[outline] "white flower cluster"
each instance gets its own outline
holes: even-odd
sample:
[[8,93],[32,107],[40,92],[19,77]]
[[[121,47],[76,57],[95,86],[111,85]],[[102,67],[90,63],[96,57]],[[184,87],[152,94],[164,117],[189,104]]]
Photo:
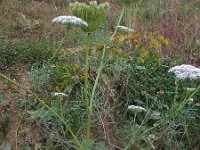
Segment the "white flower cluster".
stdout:
[[134,111],[135,112],[139,112],[146,111],[146,109],[140,106],[130,105],[129,107],[128,105],[128,109]]
[[196,40],[196,43],[199,47],[200,45],[200,40]]
[[84,21],[80,18],[73,16],[59,16],[55,18],[52,20],[52,23],[55,23],[68,24],[81,25],[88,26],[88,23]]
[[146,67],[142,66],[136,66],[135,69],[142,70],[146,70]]
[[171,72],[175,74],[177,79],[182,80],[189,78],[190,80],[194,80],[200,78],[200,69],[195,67],[191,65],[181,64],[183,65],[173,67],[167,72]]
[[57,93],[57,92],[52,95],[57,96],[59,95],[67,97],[68,95],[64,93]]
[[192,92],[196,90],[196,88],[188,88],[186,89],[188,92]]
[[117,26],[114,28],[125,31],[129,33],[133,33],[135,31],[133,29],[123,26]]

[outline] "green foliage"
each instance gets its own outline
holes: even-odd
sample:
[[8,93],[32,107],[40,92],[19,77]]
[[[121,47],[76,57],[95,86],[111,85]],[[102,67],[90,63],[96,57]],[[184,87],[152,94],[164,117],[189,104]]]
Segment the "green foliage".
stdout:
[[[1,108],[0,115],[0,133],[3,133],[4,134],[8,132],[8,127],[7,127],[10,120],[10,116],[8,112],[9,108],[9,103],[4,97],[2,92],[0,90],[0,108],[1,106],[0,110]],[[0,146],[1,150],[2,148],[2,146]],[[2,141],[2,145],[4,144]]]
[[17,100],[15,103],[16,106],[20,108],[25,108],[27,102],[28,101],[24,98]]
[[29,42],[26,41],[14,43],[9,41],[5,43],[0,43],[0,53],[2,53],[2,55],[0,55],[0,63],[8,65],[20,63],[25,64],[41,63],[46,60],[50,57],[52,56],[53,48],[50,42],[51,41],[45,40],[39,40],[41,41]]
[[5,31],[6,31],[10,30],[8,31],[13,30],[12,28],[12,24],[10,24],[9,20],[5,17],[4,16],[0,16],[0,24],[1,28]]
[[23,4],[31,3],[31,0],[20,0],[22,3]]
[[11,150],[12,148],[11,144],[6,137],[1,143],[0,148],[2,150]]
[[117,2],[120,4],[124,5],[129,6],[133,3],[139,1],[137,0],[118,0]]
[[2,95],[1,97],[2,94],[0,92],[0,102],[3,106],[4,107],[8,107],[9,106],[9,102],[5,99],[4,99]]
[[2,113],[2,119],[4,123],[8,123],[10,119],[9,114],[7,112],[3,112],[5,113]]
[[[181,108],[180,112],[176,112],[177,106],[182,103],[183,99],[188,96],[187,87],[197,87],[199,84],[199,80],[196,84],[189,81],[177,82],[173,74],[168,73],[169,68],[179,62],[175,61],[171,61],[171,59],[164,59],[162,54],[157,60],[155,55],[149,55],[142,62],[137,55],[130,54],[123,50],[128,47],[125,45],[118,45],[114,42],[117,46],[121,46],[121,51],[116,50],[112,47],[113,43],[111,42],[106,54],[108,56],[106,60],[101,81],[97,88],[97,91],[95,95],[96,100],[94,105],[95,109],[103,108],[103,111],[108,112],[110,115],[117,114],[117,118],[114,117],[113,120],[120,120],[120,125],[127,125],[127,128],[121,128],[120,133],[115,133],[118,138],[123,139],[128,135],[131,140],[130,148],[134,147],[143,148],[150,147],[152,148],[159,147],[146,133],[149,129],[155,137],[160,134],[165,127],[170,127],[171,131],[169,132],[178,132],[174,138],[173,135],[163,135],[163,139],[160,139],[160,142],[166,138],[175,139],[181,142],[180,136],[183,136],[184,132],[174,129],[174,122],[176,124],[171,116],[175,116],[180,119],[184,119],[186,124],[190,122],[196,122],[196,120],[191,120],[189,116],[197,116],[192,109],[190,112],[190,105],[188,104],[184,105],[184,110],[188,109],[188,118],[184,118],[181,114],[183,111]],[[75,53],[76,57],[74,57],[74,52],[67,50],[60,50],[57,54],[53,61],[55,63],[47,66],[50,75],[48,84],[52,85],[51,90],[64,92],[68,94],[67,98],[58,97],[56,99],[49,97],[45,100],[55,111],[57,111],[64,116],[73,128],[73,131],[80,133],[84,132],[84,124],[86,121],[86,114],[84,110],[83,90],[81,85],[76,81],[82,81],[81,72],[81,65],[82,59],[78,59],[80,64],[75,64],[77,58],[81,58],[82,53]],[[36,119],[41,121],[46,124],[52,123],[53,128],[51,129],[57,133],[57,137],[49,139],[51,142],[56,141],[58,137],[60,140],[64,138],[62,135],[62,128],[59,128],[59,122],[53,124],[54,117],[42,107],[39,107],[39,110],[35,110],[31,114]],[[102,51],[96,51],[90,59],[91,60],[90,67],[92,73],[89,77],[90,82],[89,87],[92,88],[91,84],[94,80],[102,53]],[[156,51],[157,45],[152,45],[151,41],[155,41],[156,38],[159,42],[159,47],[161,44],[168,46],[168,39],[165,39],[160,36],[149,37],[146,45],[140,45],[151,47],[151,51]],[[136,116],[133,113],[127,112],[126,107],[128,105],[136,105],[144,107],[148,111]],[[105,106],[103,101],[111,99],[114,101],[114,106]],[[98,143],[91,142],[91,147],[97,146],[98,150]],[[196,100],[199,96],[199,92],[192,97]],[[166,146],[163,141],[163,147],[169,146],[170,149],[169,140]],[[99,115],[96,111],[92,116],[94,117]],[[152,129],[156,124],[161,124],[153,130]],[[99,124],[99,120],[93,120]],[[122,88],[126,86],[125,91]],[[140,137],[141,134],[145,134],[144,135]],[[111,103],[108,100],[107,103]],[[69,109],[65,109],[66,106]],[[178,141],[176,144],[180,144]],[[124,35],[119,36],[124,37]]]
[[30,74],[29,81],[30,81],[32,85],[32,89],[33,91],[37,91],[38,89],[42,90],[44,89],[48,89],[49,87],[49,83],[48,85],[49,79],[49,73],[47,68],[46,67],[42,67],[37,65],[33,65],[31,69]]
[[[184,57],[178,54],[172,58],[165,58],[165,52],[175,48],[173,41],[162,36],[158,31],[149,33],[118,34],[111,40],[109,37],[110,31],[105,30],[107,27],[96,30],[105,20],[109,7],[107,3],[97,5],[97,2],[92,2],[88,5],[76,2],[70,5],[72,14],[88,22],[90,26],[84,30],[91,33],[89,39],[87,34],[79,33],[76,37],[74,32],[67,34],[69,39],[73,36],[72,41],[64,39],[56,52],[50,42],[46,40],[34,42],[23,42],[11,43],[11,42],[0,44],[0,48],[3,56],[0,56],[2,64],[17,63],[29,64],[38,63],[32,67],[30,81],[32,85],[32,91],[36,92],[42,100],[38,103],[32,103],[36,98],[29,101],[25,98],[17,101],[15,105],[20,108],[27,108],[30,116],[28,121],[36,121],[46,131],[39,147],[46,149],[78,149],[74,139],[69,129],[71,129],[80,142],[84,150],[105,150],[113,147],[126,150],[131,149],[190,149],[198,147],[200,135],[199,126],[199,103],[200,91],[188,91],[187,88],[196,88],[200,86],[200,81],[177,81],[174,75],[167,72],[171,67],[175,65],[184,63]],[[84,55],[86,47],[85,43],[89,46],[90,54],[88,57],[89,62],[88,81],[88,90],[86,94],[89,100],[93,96],[91,116],[91,138],[87,139],[86,134],[89,114],[85,105],[84,92],[84,62]],[[162,16],[166,11],[156,14],[160,8],[155,8],[152,12],[149,8],[149,1],[139,10],[144,18],[151,18],[153,14]],[[192,53],[192,57],[197,58],[199,45],[193,41],[187,46]],[[127,110],[128,105],[135,105],[143,107],[148,110],[137,114]],[[102,46],[106,44],[105,62],[103,61],[102,75],[98,76],[99,65],[101,64],[104,53]],[[8,101],[4,100],[0,92],[0,103],[4,107],[8,107]],[[3,113],[3,122],[9,122],[9,114]],[[184,13],[191,13],[191,9],[187,6],[183,6]],[[60,95],[54,96],[54,92],[64,92],[65,96]],[[20,131],[22,135],[29,128],[26,128]],[[134,1],[128,0],[122,2],[129,4]],[[163,1],[155,5],[162,5],[168,1]],[[91,94],[95,83],[96,91]],[[26,107],[27,101],[31,107]],[[61,115],[61,119],[57,116],[55,114]],[[31,26],[31,22],[29,22],[28,26]],[[98,83],[95,81],[99,77]],[[70,127],[66,127],[65,122]]]
[[66,91],[66,90],[70,92],[70,89],[72,88],[72,84],[73,86],[77,81],[78,78],[79,80],[79,74],[78,76],[79,72],[78,74],[79,66],[77,65],[70,66],[67,64],[58,64],[50,70],[51,72],[49,76],[50,78],[50,83],[53,87],[54,90],[59,91]]

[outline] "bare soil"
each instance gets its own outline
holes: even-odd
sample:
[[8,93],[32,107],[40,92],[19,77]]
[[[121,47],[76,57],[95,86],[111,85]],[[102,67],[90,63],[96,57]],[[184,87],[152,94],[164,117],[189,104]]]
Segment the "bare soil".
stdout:
[[[8,83],[6,80],[1,78],[0,81],[0,91],[3,95],[3,99],[7,101],[9,105],[5,107],[1,102],[0,105],[0,145],[2,145],[6,142],[7,143],[11,146],[12,150],[18,150],[19,148],[26,147],[33,147],[38,146],[38,142],[42,139],[42,134],[39,127],[36,122],[31,122],[33,123],[28,122],[28,114],[25,107],[25,109],[23,109],[19,108],[21,107],[16,106],[17,101],[21,99],[31,100],[31,95],[24,90],[20,89],[16,85]],[[28,89],[32,87],[31,86],[27,80],[27,77],[29,73],[25,67],[23,66],[20,66],[16,67],[4,69],[1,69],[0,72],[2,72],[8,76],[9,76],[18,83],[20,83]],[[8,113],[9,115],[9,121],[5,122],[3,120],[3,113]],[[15,74],[18,73],[18,75]],[[2,148],[1,146],[0,149]]]

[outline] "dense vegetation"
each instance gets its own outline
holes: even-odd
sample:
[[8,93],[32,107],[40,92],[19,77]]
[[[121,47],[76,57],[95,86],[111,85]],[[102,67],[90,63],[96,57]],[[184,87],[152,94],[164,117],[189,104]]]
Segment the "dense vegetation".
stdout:
[[[200,68],[200,2],[193,0],[177,0],[173,1],[141,0],[98,1],[98,3],[85,1],[81,3],[75,3],[76,1],[65,0],[53,1],[55,0],[42,1],[16,0],[10,1],[2,0],[0,4],[0,107],[0,149],[5,150],[57,150],[61,149],[72,150],[76,149],[89,150],[122,150],[162,149],[167,150],[175,149],[180,150],[185,149],[200,149],[199,141],[200,137]],[[181,70],[169,71],[175,66],[179,67],[183,64],[191,64]],[[60,19],[56,16],[75,16],[80,19],[67,17]]]

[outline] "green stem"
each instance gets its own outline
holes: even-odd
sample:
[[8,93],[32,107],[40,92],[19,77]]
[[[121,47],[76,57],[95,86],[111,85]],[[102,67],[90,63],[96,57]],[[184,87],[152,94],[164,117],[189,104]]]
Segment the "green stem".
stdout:
[[[120,17],[118,21],[117,26],[119,26],[125,11],[125,6],[123,6]],[[110,38],[111,39],[115,36],[118,30],[118,27],[117,29],[116,27],[114,32]]]
[[93,109],[93,104],[96,88],[101,74],[102,68],[103,70],[103,65],[105,56],[105,52],[106,48],[104,44],[104,46],[103,53],[99,69],[98,70],[97,76],[95,80],[95,83],[93,87],[91,96],[90,100],[89,111],[88,117],[87,130],[86,142],[88,145],[90,138],[91,122],[91,118]]
[[[56,49],[59,50],[61,48],[67,36],[68,31],[67,31],[62,39],[60,44],[58,48]],[[69,32],[70,32],[70,31],[69,30]]]
[[[200,91],[200,84],[192,94],[191,93],[189,97],[186,97],[176,110],[175,112],[176,113],[182,109],[188,101],[190,99],[199,91]],[[176,115],[177,114],[175,114],[175,115]]]
[[[86,50],[86,54],[85,69],[85,86],[84,90],[85,98],[86,107],[88,112],[88,119],[87,128],[86,139],[86,143],[88,146],[90,139],[91,125],[91,121],[93,108],[93,104],[95,93],[99,78],[100,78],[100,75],[103,68],[103,64],[105,56],[105,44],[104,46],[102,58],[99,69],[98,70],[97,76],[95,80],[95,83],[93,87],[91,96],[90,100],[90,104],[89,105],[88,98],[88,94],[87,96],[88,92],[88,64],[89,48],[89,43],[88,46]],[[117,26],[119,26],[123,16],[124,15],[125,7],[123,7],[120,17],[118,21]],[[114,32],[110,38],[111,40],[116,34],[118,29],[116,28]]]
[[88,77],[89,63],[89,43],[90,37],[89,36],[91,35],[88,35],[88,42],[86,46],[85,61],[85,68],[84,72],[85,70],[84,75],[84,94],[86,109],[88,113],[89,104],[88,97]]
[[135,112],[134,117],[134,124],[135,126],[136,120],[137,112],[136,114]]
[[174,101],[173,101],[175,105],[176,103],[176,102],[178,95],[178,88],[179,86],[177,80],[175,80],[175,92]]
[[26,91],[32,95],[36,99],[41,103],[56,117],[64,124],[66,128],[70,133],[74,139],[75,140],[75,144],[82,150],[83,150],[83,147],[82,146],[75,135],[74,134],[70,127],[69,127],[63,118],[56,112],[52,109],[44,102],[34,93],[29,90],[28,90],[24,87],[16,82],[12,80],[0,73],[0,76],[12,83],[16,85],[20,88]]
[[[87,94],[88,90],[87,91],[88,87],[88,62],[89,48],[87,48],[86,53],[86,60],[85,64],[86,62],[85,69],[85,89],[84,91],[85,95],[86,105],[88,112],[88,117],[87,130],[86,139],[86,143],[89,144],[91,128],[91,120],[93,108],[93,103],[96,89],[98,82],[101,72],[102,68],[103,68],[103,64],[105,56],[105,44],[104,46],[103,53],[101,63],[99,68],[98,71],[94,86],[93,85],[92,94],[90,100],[90,105],[87,104],[89,104],[88,102],[88,98]],[[119,26],[123,16],[124,15],[125,7],[123,7],[120,17],[118,21],[117,26]],[[115,36],[118,30],[118,28],[116,28],[114,32],[110,38],[111,39]]]

